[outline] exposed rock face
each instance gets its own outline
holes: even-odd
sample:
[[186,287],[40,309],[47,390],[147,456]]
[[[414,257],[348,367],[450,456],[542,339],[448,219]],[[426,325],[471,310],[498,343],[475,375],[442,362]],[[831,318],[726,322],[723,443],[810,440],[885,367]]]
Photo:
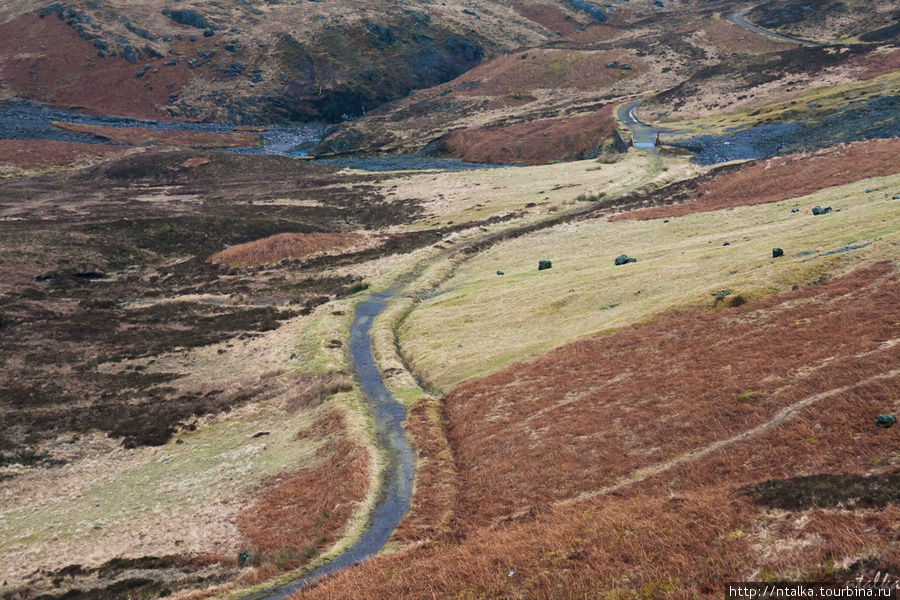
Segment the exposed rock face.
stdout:
[[[254,16],[239,15],[215,2],[199,0],[188,7],[172,6],[150,15],[124,9],[120,15],[102,3],[74,4],[55,3],[0,24],[0,36],[15,39],[9,50],[0,48],[0,66],[19,54],[26,23],[37,17],[43,22],[40,33],[54,28],[65,33],[65,39],[43,46],[37,63],[27,66],[37,74],[46,63],[63,63],[71,56],[84,55],[92,68],[90,85],[104,98],[118,86],[116,63],[140,64],[162,57],[165,61],[143,69],[141,93],[164,87],[167,93],[180,90],[192,80],[202,79],[206,89],[183,93],[171,101],[139,96],[129,104],[142,103],[139,110],[123,109],[120,103],[91,107],[96,111],[138,116],[259,124],[318,121],[336,122],[358,117],[411,91],[447,82],[480,63],[486,52],[495,52],[522,42],[515,23],[498,38],[496,29],[497,9],[472,20],[428,9],[352,15],[353,6],[340,9],[295,3],[276,12],[263,12],[242,2],[239,9]],[[32,81],[15,77],[12,94],[53,104],[68,94],[42,83],[39,96],[24,88]]]
[[599,22],[605,22],[607,18],[605,12],[601,9],[583,0],[567,0],[569,5],[576,10],[586,13],[593,19]]
[[[478,43],[439,27],[431,25],[428,16],[416,13],[407,17],[401,26],[366,24],[363,37],[356,28],[331,28],[313,45],[284,34],[276,45],[276,55],[280,57],[282,71],[287,79],[282,94],[259,99],[272,120],[306,121],[322,119],[333,123],[362,115],[385,102],[408,94],[411,90],[435,85],[455,78],[480,62],[485,52]],[[368,47],[351,49],[345,41],[361,37],[367,41]],[[333,73],[341,73],[345,83],[335,83]]]
[[179,10],[163,9],[161,13],[179,24],[194,27],[200,29],[207,30],[211,29],[214,30],[219,28],[212,24],[203,16],[194,10]]

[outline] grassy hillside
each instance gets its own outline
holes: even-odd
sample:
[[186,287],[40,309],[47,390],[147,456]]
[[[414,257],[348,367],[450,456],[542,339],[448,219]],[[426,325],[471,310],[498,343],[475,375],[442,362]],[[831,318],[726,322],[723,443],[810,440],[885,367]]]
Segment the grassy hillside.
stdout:
[[[32,98],[47,103],[84,107],[90,110],[144,117],[241,121],[249,123],[288,120],[339,120],[363,114],[385,101],[401,97],[411,90],[449,81],[480,62],[482,58],[518,47],[536,45],[557,34],[523,15],[532,12],[490,0],[473,11],[464,2],[418,3],[403,8],[386,1],[318,2],[219,3],[201,0],[175,6],[159,1],[133,3],[120,0],[78,1],[68,3],[34,2],[4,3],[0,18],[0,70],[4,73],[2,95]],[[551,6],[560,19],[579,28],[597,20],[564,4]]]
[[[410,314],[399,332],[400,345],[413,370],[440,391],[470,377],[489,373],[508,363],[586,335],[643,322],[667,310],[697,304],[708,305],[728,303],[738,297],[747,300],[846,272],[869,257],[893,258],[898,224],[894,193],[900,190],[900,179],[893,175],[835,187],[807,196],[759,206],[736,207],[723,211],[692,214],[667,220],[619,221],[598,220],[567,225],[500,244],[461,265],[456,273]],[[820,217],[810,214],[815,205],[830,206],[841,211]],[[620,253],[638,258],[638,263],[619,266],[613,264]],[[819,254],[867,243],[866,248],[818,258]],[[538,272],[538,260],[552,260],[553,269]],[[772,247],[784,248],[785,257],[772,259]]]
[[899,377],[895,326],[898,285],[896,263],[887,261],[853,271],[849,276],[721,311],[694,311],[663,317],[653,324],[563,346],[534,361],[513,365],[481,380],[467,381],[444,398],[461,486],[455,515],[463,534],[371,561],[295,597],[312,599],[364,594],[367,598],[474,597],[725,597],[728,581],[871,581],[877,572],[891,572],[899,557],[893,540],[897,506],[892,498],[898,482],[892,432],[874,427],[877,413],[895,411]]
[[895,2],[882,2],[874,3],[857,0],[843,0],[839,2],[823,2],[803,3],[790,0],[776,0],[756,7],[748,13],[748,18],[757,25],[788,35],[814,40],[829,41],[837,39],[853,38],[868,42],[885,41],[896,36],[900,29],[897,22],[900,17],[900,6]]
[[[899,572],[897,429],[877,427],[876,417],[900,412],[900,165],[900,61],[894,3],[688,0],[444,0],[234,0],[14,0],[0,3],[0,95],[105,114],[232,123],[208,128],[63,117],[15,100],[0,106],[0,172],[0,439],[0,541],[9,555],[0,567],[0,600],[237,599],[301,577],[374,533],[376,556],[295,593],[291,598],[605,598],[723,598],[727,581],[838,581]],[[823,43],[810,48],[741,28],[728,17],[745,8],[750,21]],[[302,159],[264,154],[316,131],[330,136]],[[626,149],[632,127],[637,142],[660,134],[662,145]],[[330,121],[289,129],[273,122]],[[377,375],[366,365],[368,339]]]

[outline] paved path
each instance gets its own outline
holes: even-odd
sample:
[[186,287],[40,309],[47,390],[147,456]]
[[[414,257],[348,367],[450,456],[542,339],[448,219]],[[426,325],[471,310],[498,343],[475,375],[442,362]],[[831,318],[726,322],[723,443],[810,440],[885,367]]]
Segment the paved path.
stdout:
[[745,14],[753,9],[745,9],[731,14],[728,18],[729,21],[756,33],[770,37],[779,40],[798,44],[809,47],[817,47],[822,45],[815,42],[786,36],[776,33],[770,31],[746,22],[744,18]]
[[634,114],[634,110],[641,104],[642,100],[637,100],[625,104],[619,107],[618,112],[618,119],[628,127],[632,134],[635,148],[655,148],[655,141],[658,129],[646,125],[640,122]]
[[376,440],[387,462],[378,503],[362,536],[346,551],[296,581],[266,590],[241,596],[241,600],[281,600],[321,577],[369,559],[382,549],[410,507],[414,467],[414,455],[401,426],[407,414],[405,406],[396,401],[384,385],[371,352],[370,328],[373,320],[386,306],[391,293],[383,292],[373,294],[358,306],[350,331],[350,356],[361,384],[362,391],[374,417]]

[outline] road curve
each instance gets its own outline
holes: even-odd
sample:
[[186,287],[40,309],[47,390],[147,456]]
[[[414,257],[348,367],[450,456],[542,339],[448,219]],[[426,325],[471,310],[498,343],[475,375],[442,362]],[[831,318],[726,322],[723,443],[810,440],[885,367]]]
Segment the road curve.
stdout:
[[655,141],[658,130],[654,128],[641,123],[634,114],[634,110],[641,104],[642,100],[637,100],[621,105],[618,110],[618,119],[628,127],[632,134],[635,148],[655,148]]
[[748,23],[744,18],[745,14],[753,8],[735,12],[728,17],[729,21],[756,33],[770,37],[779,40],[798,44],[809,47],[818,47],[822,44],[797,38],[788,37],[762,28]]
[[387,463],[381,484],[378,502],[362,536],[349,548],[336,557],[297,580],[280,586],[241,596],[241,600],[282,600],[321,577],[364,561],[378,553],[384,546],[410,506],[414,468],[414,455],[402,427],[406,414],[405,406],[396,401],[384,385],[371,352],[370,328],[374,319],[385,307],[392,296],[390,292],[373,293],[359,305],[350,328],[349,345],[351,360],[358,376],[365,399],[371,410],[374,418],[376,441]]

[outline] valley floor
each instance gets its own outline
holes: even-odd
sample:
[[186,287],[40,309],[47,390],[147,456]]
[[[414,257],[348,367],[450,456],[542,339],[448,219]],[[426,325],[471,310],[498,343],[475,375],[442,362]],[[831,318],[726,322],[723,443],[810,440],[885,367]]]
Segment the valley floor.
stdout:
[[[0,8],[0,30],[19,35],[0,40],[0,94],[152,118],[207,118],[219,124],[101,117],[14,100],[0,107],[0,480],[1,600],[405,598],[722,598],[726,581],[845,581],[900,576],[900,458],[890,415],[900,415],[900,56],[892,13],[875,4],[846,0],[841,19],[778,0],[766,7],[724,0],[700,4],[615,0],[600,8],[578,0],[392,5],[360,2],[385,18],[377,23],[343,3],[197,3],[177,14],[119,0],[45,8],[20,0]],[[139,76],[126,56],[138,37],[148,58]],[[76,69],[98,87],[93,95],[64,84]],[[254,123],[278,116],[310,120],[303,128]],[[764,20],[777,37],[740,25]],[[316,35],[278,29],[296,21]]]

